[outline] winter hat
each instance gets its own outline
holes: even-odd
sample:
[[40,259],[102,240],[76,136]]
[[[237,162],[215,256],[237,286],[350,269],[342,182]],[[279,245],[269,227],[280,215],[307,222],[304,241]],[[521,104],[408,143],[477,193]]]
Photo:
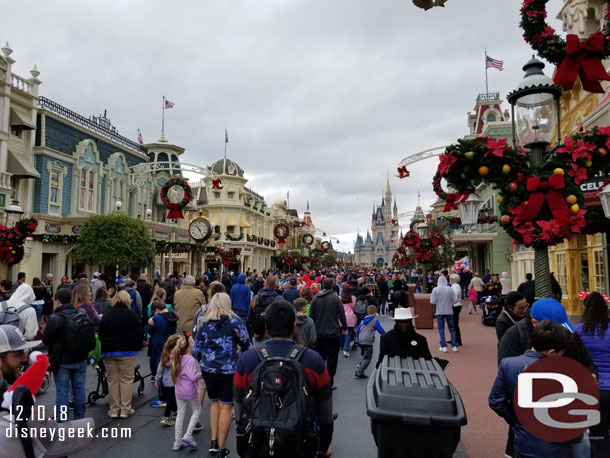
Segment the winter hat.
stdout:
[[540,299],[535,302],[531,309],[531,316],[538,322],[548,319],[558,323],[572,332],[575,332],[574,328],[568,319],[566,311],[562,304],[556,300],[551,298],[543,298],[545,299]]
[[12,385],[7,392],[4,393],[2,404],[2,408],[9,409],[12,404],[12,399],[14,390],[17,386],[24,385],[29,389],[33,397],[35,397],[40,389],[44,379],[44,376],[49,366],[49,362],[48,357],[40,352],[36,351],[31,353],[29,357],[31,365]]

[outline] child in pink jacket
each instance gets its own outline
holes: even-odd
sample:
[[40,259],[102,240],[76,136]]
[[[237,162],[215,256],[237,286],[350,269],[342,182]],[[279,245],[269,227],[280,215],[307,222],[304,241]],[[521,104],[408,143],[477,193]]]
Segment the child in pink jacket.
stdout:
[[356,297],[352,295],[351,288],[349,285],[344,285],[341,297],[346,317],[348,333],[346,334],[341,334],[341,347],[343,351],[343,355],[346,357],[350,357],[349,347],[357,322],[355,314],[356,304]]

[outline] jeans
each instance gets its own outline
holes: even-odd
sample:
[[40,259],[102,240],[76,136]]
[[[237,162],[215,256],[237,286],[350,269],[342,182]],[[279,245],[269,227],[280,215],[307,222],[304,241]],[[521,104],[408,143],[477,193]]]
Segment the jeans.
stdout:
[[348,351],[350,345],[351,339],[354,333],[354,328],[352,327],[348,327],[347,330],[348,330],[347,334],[341,334],[341,341],[340,348],[344,351]]
[[605,389],[600,391],[600,405],[599,409],[601,413],[601,422],[597,425],[590,427],[589,437],[590,447],[591,445],[592,458],[600,458],[604,456],[610,448],[610,390]]
[[85,403],[85,398],[86,370],[87,366],[86,361],[77,363],[61,364],[54,374],[56,389],[56,399],[57,413],[58,417],[56,421],[60,422],[67,420],[66,415],[69,411],[69,399],[70,383],[72,386],[72,390],[74,402],[74,419],[84,419],[86,410]]
[[[36,312],[37,322],[38,326],[40,326],[40,323],[44,305],[44,303],[33,303],[32,305],[34,308]],[[39,301],[35,301],[33,302],[37,302]]]
[[451,346],[457,346],[456,335],[454,325],[453,315],[440,315],[436,315],[437,320],[438,330],[440,338],[440,347],[446,347],[447,345],[445,338],[445,331],[444,322],[446,321],[450,332],[451,338]]
[[332,385],[334,385],[334,377],[337,369],[338,357],[341,342],[339,334],[335,336],[318,336],[315,349],[320,355],[324,361],[325,361]]
[[456,339],[456,342],[458,346],[462,346],[461,333],[459,326],[459,315],[462,309],[462,308],[461,304],[460,306],[454,306],[453,309],[453,316]]
[[362,358],[360,362],[357,366],[355,371],[356,375],[363,375],[366,369],[370,363],[372,359],[373,353],[373,345],[360,345]]
[[379,314],[381,315],[385,315],[386,313],[387,296],[383,296],[379,298]]

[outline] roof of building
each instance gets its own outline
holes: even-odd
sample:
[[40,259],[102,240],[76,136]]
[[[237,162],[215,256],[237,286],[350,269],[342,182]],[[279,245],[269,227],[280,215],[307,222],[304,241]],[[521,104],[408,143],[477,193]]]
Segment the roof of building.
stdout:
[[411,220],[411,222],[420,222],[425,221],[425,216],[421,207],[421,206],[418,205],[416,208],[415,212]]
[[244,171],[238,164],[231,160],[226,158],[218,160],[209,167],[211,171],[219,175],[229,175],[243,177],[244,175]]

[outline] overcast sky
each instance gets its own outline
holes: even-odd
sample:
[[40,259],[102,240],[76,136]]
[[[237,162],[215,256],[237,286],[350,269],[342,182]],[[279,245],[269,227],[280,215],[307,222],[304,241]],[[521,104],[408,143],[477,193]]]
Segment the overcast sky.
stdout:
[[[492,58],[504,61],[505,71],[489,70],[489,90],[499,90],[503,99],[522,77],[522,66],[532,54],[518,26],[521,2],[504,0],[448,0],[445,7],[425,11],[415,7],[410,0],[183,0],[178,3],[158,0],[56,0],[44,2],[24,2],[2,10],[0,41],[11,43],[16,73],[26,76],[35,63],[41,73],[41,94],[83,115],[98,115],[105,110],[121,134],[134,140],[140,128],[145,142],[158,139],[160,132],[162,95],[176,104],[166,112],[166,137],[186,149],[182,161],[207,166],[223,156],[225,127],[229,133],[228,155],[246,171],[248,186],[264,196],[269,204],[290,194],[290,205],[302,214],[309,199],[314,224],[341,240],[340,249],[352,250],[356,230],[367,232],[374,199],[379,204],[389,169],[391,189],[396,194],[400,213],[414,210],[420,189],[423,207],[436,200],[430,183],[438,162],[434,158],[411,166],[411,178],[400,180],[394,176],[398,161],[418,151],[451,143],[467,133],[467,113],[473,109],[477,93],[485,91],[484,47]],[[562,26],[555,18],[562,1],[549,2],[549,23],[560,31]]]

